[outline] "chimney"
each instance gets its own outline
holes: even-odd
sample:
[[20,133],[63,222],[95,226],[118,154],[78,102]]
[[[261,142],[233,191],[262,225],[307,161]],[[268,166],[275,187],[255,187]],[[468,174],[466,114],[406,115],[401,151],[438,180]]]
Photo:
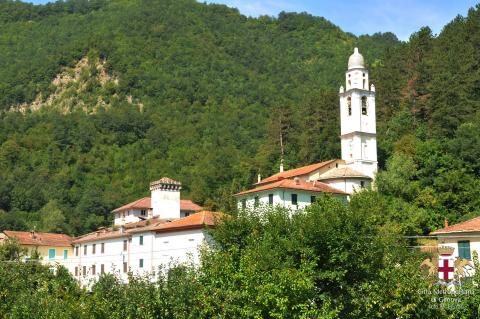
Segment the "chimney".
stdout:
[[122,235],[125,231],[125,226],[123,225],[121,226],[120,227],[120,233],[122,233]]
[[283,158],[281,159],[280,168],[280,173],[284,172],[284,169]]
[[295,177],[294,180],[296,185],[299,185],[300,183],[300,179],[297,177]]
[[261,180],[261,174],[258,174],[257,181],[258,179],[258,184]]
[[447,228],[449,226],[449,222],[447,218],[445,218],[444,221],[444,228]]
[[165,219],[172,218],[170,219],[180,218],[180,197],[181,183],[166,177],[164,177],[159,180],[151,183],[150,185],[151,197],[152,217],[159,217]]
[[30,235],[31,233],[31,238],[34,239],[36,238],[35,231],[36,230],[31,230]]

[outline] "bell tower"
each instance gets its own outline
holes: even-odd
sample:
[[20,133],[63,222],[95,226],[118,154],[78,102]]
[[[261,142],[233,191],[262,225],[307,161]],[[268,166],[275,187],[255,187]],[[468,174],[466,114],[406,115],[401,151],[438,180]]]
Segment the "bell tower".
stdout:
[[340,98],[341,140],[342,158],[349,167],[374,179],[378,167],[377,156],[376,129],[375,102],[375,88],[373,84],[369,85],[369,78],[368,71],[365,67],[363,57],[356,47],[353,54],[349,57],[348,64],[348,69],[346,72],[346,84],[345,89],[341,85],[339,94]]

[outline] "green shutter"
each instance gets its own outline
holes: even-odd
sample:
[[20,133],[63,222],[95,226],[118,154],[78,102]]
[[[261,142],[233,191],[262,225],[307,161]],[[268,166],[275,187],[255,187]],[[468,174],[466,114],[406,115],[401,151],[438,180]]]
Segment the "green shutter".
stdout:
[[459,257],[463,259],[467,259],[470,260],[471,258],[470,245],[470,241],[458,241]]
[[49,254],[49,259],[55,259],[56,253],[55,254],[55,249],[49,249],[49,253],[48,256]]
[[139,241],[140,241],[140,245],[143,245],[143,236],[138,237],[140,238]]
[[143,268],[144,261],[145,260],[141,259],[139,261],[139,268]]
[[68,258],[68,250],[64,250],[64,257],[63,255],[64,259],[66,259]]

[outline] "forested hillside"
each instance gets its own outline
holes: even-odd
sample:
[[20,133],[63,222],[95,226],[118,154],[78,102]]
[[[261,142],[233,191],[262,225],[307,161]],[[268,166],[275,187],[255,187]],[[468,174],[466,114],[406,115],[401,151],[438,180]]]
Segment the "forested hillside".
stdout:
[[75,0],[40,6],[5,0],[0,0],[0,200],[0,229],[37,229],[78,234],[108,223],[111,209],[148,193],[148,183],[165,175],[178,180],[184,184],[184,195],[212,209],[232,210],[232,194],[252,184],[257,173],[268,176],[278,168],[280,156],[279,135],[284,136],[286,168],[340,156],[337,88],[343,84],[347,60],[355,45],[363,52],[377,90],[378,135],[381,172],[378,179],[380,206],[408,232],[425,232],[441,224],[445,215],[454,221],[479,213],[480,189],[480,70],[480,8],[472,9],[466,17],[457,17],[436,37],[425,27],[403,44],[391,33],[357,37],[342,30],[325,19],[304,14],[282,13],[277,17],[247,18],[227,6],[201,4],[191,0],[94,0]]

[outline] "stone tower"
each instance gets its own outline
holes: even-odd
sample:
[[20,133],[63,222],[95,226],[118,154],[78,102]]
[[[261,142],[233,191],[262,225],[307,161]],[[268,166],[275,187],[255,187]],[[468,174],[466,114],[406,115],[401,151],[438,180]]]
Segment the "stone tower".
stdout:
[[375,88],[373,84],[369,86],[369,79],[368,70],[365,68],[363,56],[359,53],[358,48],[355,48],[353,53],[348,60],[348,69],[346,73],[346,87],[340,87],[340,108],[341,130],[341,141],[342,159],[346,161],[347,165],[353,169],[370,177],[374,178],[377,171],[377,154],[376,131],[375,100]]

